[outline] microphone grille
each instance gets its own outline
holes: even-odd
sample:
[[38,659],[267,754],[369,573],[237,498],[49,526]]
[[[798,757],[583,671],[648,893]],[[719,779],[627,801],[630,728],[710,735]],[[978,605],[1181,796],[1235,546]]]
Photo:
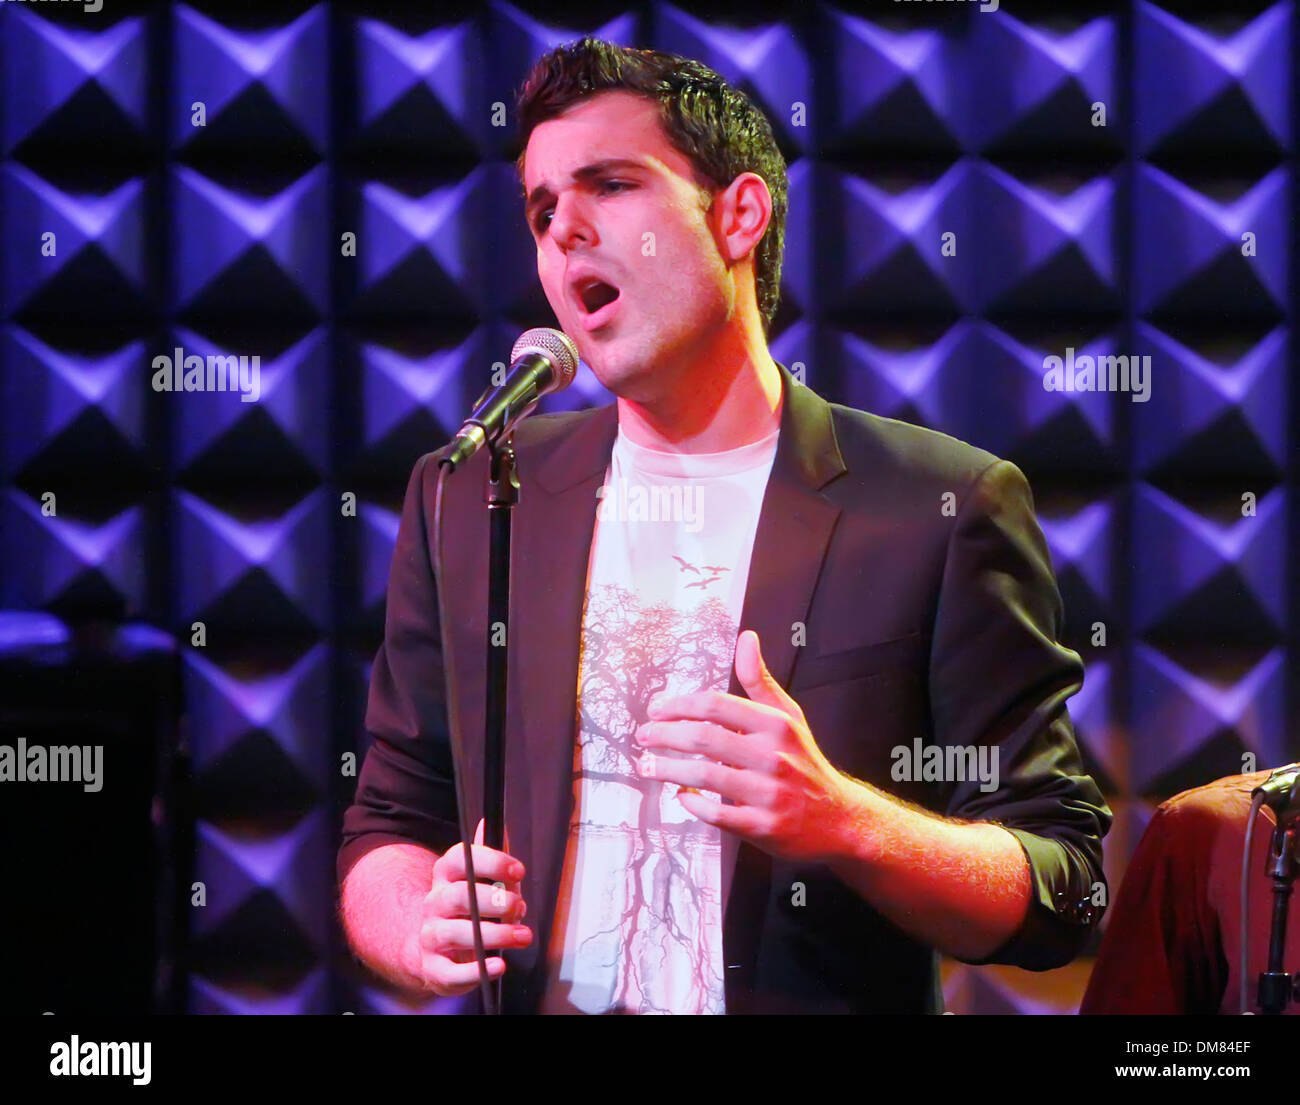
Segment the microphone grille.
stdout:
[[553,366],[556,381],[551,391],[561,390],[571,384],[576,374],[579,358],[576,347],[571,339],[561,331],[551,328],[539,327],[525,331],[516,341],[511,352],[510,360],[512,364],[527,352],[536,352],[548,358]]

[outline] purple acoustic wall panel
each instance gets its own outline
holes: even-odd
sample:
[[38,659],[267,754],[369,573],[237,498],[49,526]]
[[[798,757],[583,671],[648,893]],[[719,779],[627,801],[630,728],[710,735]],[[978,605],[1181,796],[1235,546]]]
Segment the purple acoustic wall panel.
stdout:
[[1226,336],[1198,352],[1144,322],[1136,328],[1139,350],[1177,368],[1170,380],[1134,413],[1134,464],[1147,476],[1158,476],[1161,472],[1202,473],[1208,476],[1232,471],[1283,476],[1288,460],[1287,389],[1288,341],[1283,326],[1270,328],[1260,337]]
[[[16,488],[9,489],[5,496],[6,536],[11,558],[6,575],[4,605],[22,608],[38,607],[55,611],[87,606],[120,617],[137,616],[143,607],[144,593],[143,516],[139,508],[131,507],[101,521],[46,514],[43,502],[37,502]],[[15,555],[21,547],[25,555]]]
[[107,465],[116,470],[143,468],[150,461],[150,442],[147,421],[147,388],[138,369],[147,349],[142,341],[131,342],[113,351],[93,357],[54,348],[29,331],[13,325],[1,335],[8,367],[0,400],[1,452],[5,471],[39,483],[41,472],[82,471],[87,463]]
[[[978,185],[972,165],[960,161],[932,179],[917,180],[892,172],[872,178],[846,173],[830,181],[826,213],[833,214],[846,238],[846,248],[825,262],[836,266],[827,273],[825,307],[838,314],[885,314],[920,309],[928,315],[960,313],[974,305],[974,258],[960,249],[966,240],[971,206],[965,195]],[[947,258],[932,246],[946,233],[956,234],[957,255]]]
[[1133,674],[1131,784],[1139,794],[1185,789],[1212,773],[1217,777],[1239,771],[1243,751],[1253,753],[1261,763],[1285,762],[1288,757],[1284,733],[1284,656],[1281,650],[1272,650],[1251,666],[1241,669],[1222,664],[1198,674],[1170,659],[1164,652],[1138,644],[1132,658]]
[[170,303],[173,312],[187,317],[225,315],[320,318],[326,311],[329,291],[326,258],[331,245],[319,231],[328,211],[327,172],[322,165],[265,192],[238,185],[228,187],[186,165],[177,165],[173,172],[172,236],[177,251]]
[[145,237],[148,191],[143,178],[132,178],[96,189],[60,188],[19,162],[5,165],[3,229],[10,241],[30,237],[38,227],[43,264],[35,270],[23,261],[25,253],[6,253],[4,284],[6,301],[30,316],[62,314],[70,297],[83,294],[87,287],[96,287],[97,295],[80,309],[103,321],[114,313],[136,315],[145,311],[156,293],[156,275],[152,270]]
[[1000,13],[1002,18],[974,20],[963,50],[974,67],[978,83],[957,100],[955,113],[968,144],[991,156],[1018,152],[1041,155],[1045,150],[1070,151],[1103,164],[1124,151],[1119,128],[1093,126],[1094,104],[1104,103],[1112,113],[1122,106],[1122,75],[1117,67],[1118,24],[1114,16],[1102,15],[1081,20],[1062,13],[1062,20],[1025,21],[1024,14],[1039,16],[1029,5],[1016,5]]
[[1187,21],[1171,10],[1140,0],[1133,8],[1133,33],[1136,73],[1143,93],[1134,102],[1134,150],[1144,156],[1194,147],[1221,155],[1265,151],[1281,154],[1293,147],[1289,81],[1293,62],[1290,24],[1294,13],[1290,3],[1240,5],[1202,11],[1200,20]]
[[409,195],[382,181],[367,181],[360,187],[358,234],[371,244],[359,259],[357,297],[349,307],[367,315],[430,310],[453,316],[475,315],[481,308],[487,288],[489,258],[483,256],[478,237],[490,208],[486,202],[488,170],[482,167],[463,179],[438,185],[421,194]]
[[319,798],[328,790],[333,763],[319,752],[319,732],[329,728],[329,650],[321,643],[305,653],[265,667],[252,679],[243,670],[228,671],[194,654],[186,668],[186,689],[192,717],[204,724],[192,742],[191,754],[201,805],[209,805],[207,790],[234,789],[234,797],[225,801],[241,800],[255,787],[266,802],[276,798],[282,805],[289,792]]
[[137,150],[151,122],[148,84],[151,70],[148,39],[149,18],[135,13],[106,22],[82,18],[53,21],[22,10],[7,21],[0,55],[4,86],[3,146],[6,156],[27,155],[35,148],[63,143],[102,142],[105,147],[125,145]]
[[353,27],[356,66],[366,76],[344,106],[349,140],[373,148],[399,148],[414,160],[428,159],[435,151],[448,155],[481,156],[489,152],[490,115],[481,78],[485,64],[484,41],[479,27],[469,20],[413,34],[376,19],[359,18]]
[[[220,22],[219,14],[208,15],[196,6],[177,4],[172,8],[171,49],[173,84],[167,114],[169,148],[179,156],[224,150],[243,153],[259,147],[288,146],[301,155],[323,157],[330,144],[328,40],[328,6],[314,4],[281,25],[239,28]],[[197,103],[206,117],[204,125],[194,126]]]
[[[1234,504],[1206,503],[1204,496],[1184,502],[1151,486],[1138,484],[1133,504],[1134,541],[1140,544],[1144,554],[1132,564],[1136,574],[1132,612],[1133,626],[1144,634],[1209,634],[1246,642],[1270,640],[1282,631],[1284,591],[1283,562],[1286,532],[1281,522],[1286,503],[1280,487],[1258,497],[1255,513],[1244,516],[1230,509]],[[1219,507],[1217,517],[1205,507]]]
[[[1090,627],[1099,621],[1111,622],[1118,611],[1112,567],[1116,537],[1116,502],[1112,500],[1084,499],[1045,504],[1040,511],[1040,521],[1052,559],[1070,624],[1079,627]],[[1092,700],[1094,696],[1090,690],[1085,700]]]
[[1118,260],[1114,216],[1118,202],[1114,180],[1110,174],[1070,178],[1053,168],[1043,181],[1019,178],[988,163],[979,178],[979,208],[985,215],[977,223],[979,269],[974,282],[980,310],[993,314],[1114,312],[1120,307]]
[[[1288,281],[1289,244],[1286,233],[1290,188],[1287,170],[1278,167],[1257,180],[1234,177],[1201,183],[1184,180],[1154,165],[1142,163],[1136,173],[1137,207],[1142,216],[1135,234],[1135,306],[1141,314],[1194,314],[1199,311],[1227,310],[1238,316],[1280,317],[1284,312]],[[1272,248],[1256,253],[1243,252],[1252,239],[1272,242]]]
[[320,554],[326,545],[333,502],[319,489],[286,509],[268,505],[252,509],[240,506],[236,512],[182,490],[176,496],[177,608],[183,621],[216,621],[254,640],[275,626],[315,634],[328,626],[328,560]]
[[339,767],[332,745],[334,678],[334,527],[342,517],[343,491],[328,484],[335,470],[333,411],[338,395],[331,329],[340,238],[332,229],[335,189],[330,10],[322,3],[235,22],[211,5],[174,5],[167,26],[170,87],[165,109],[169,273],[162,401],[167,413],[175,619],[188,637],[200,626],[202,641],[187,652],[185,688],[197,826],[194,880],[206,897],[193,911],[190,1007],[195,1012],[305,1013],[329,1011],[334,934],[329,916],[332,887],[322,863],[330,846],[332,801]]
[[198,913],[193,952],[199,969],[194,995],[196,1001],[241,1002],[249,1013],[320,1013],[328,1010],[328,988],[319,985],[319,973],[314,967],[327,951],[333,916],[319,913],[319,901],[330,894],[327,857],[333,840],[330,819],[319,810],[305,816],[285,831],[272,834],[220,828],[208,823],[201,824],[194,877],[210,889],[207,903]]
[[271,471],[307,484],[324,477],[331,464],[328,425],[330,360],[328,341],[323,328],[314,328],[280,352],[268,347],[253,355],[259,358],[256,372],[252,371],[249,351],[220,346],[183,326],[174,330],[173,364],[176,347],[207,362],[209,358],[239,365],[241,385],[247,379],[249,387],[204,396],[204,402],[179,405],[172,423],[171,457],[173,468],[183,479],[232,479]]
[[958,41],[931,26],[873,22],[826,5],[819,11],[820,63],[825,68],[823,100],[814,122],[819,148],[825,152],[847,152],[864,146],[885,146],[915,154],[956,155],[962,147],[954,123],[956,104],[966,95],[964,74],[965,54]]

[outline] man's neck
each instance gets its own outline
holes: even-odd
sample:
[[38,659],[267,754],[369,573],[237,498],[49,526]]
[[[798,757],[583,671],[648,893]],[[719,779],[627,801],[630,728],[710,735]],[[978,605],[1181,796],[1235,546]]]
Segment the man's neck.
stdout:
[[783,397],[781,373],[765,347],[732,363],[730,368],[715,361],[710,371],[699,370],[690,374],[687,382],[651,405],[618,397],[619,430],[635,444],[663,452],[696,453],[722,452],[742,447],[766,437],[779,427]]

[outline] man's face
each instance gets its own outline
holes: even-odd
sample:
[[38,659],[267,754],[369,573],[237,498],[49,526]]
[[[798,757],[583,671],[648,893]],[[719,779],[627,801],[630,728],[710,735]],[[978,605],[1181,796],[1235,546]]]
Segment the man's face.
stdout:
[[655,102],[623,90],[597,94],[534,129],[527,145],[525,163],[526,216],[537,247],[538,276],[561,327],[576,343],[581,355],[604,386],[621,397],[647,403],[690,376],[692,367],[704,357],[734,308],[735,285],[722,256],[689,161],[670,145],[660,126]]

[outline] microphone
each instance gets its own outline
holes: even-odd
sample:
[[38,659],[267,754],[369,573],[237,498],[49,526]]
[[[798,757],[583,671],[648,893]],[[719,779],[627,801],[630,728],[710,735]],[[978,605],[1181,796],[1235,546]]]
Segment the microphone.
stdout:
[[1264,802],[1276,813],[1279,824],[1283,824],[1300,816],[1300,761],[1273,770],[1266,780],[1252,791],[1252,798],[1263,794]]
[[453,440],[452,447],[439,463],[454,469],[486,445],[493,445],[512,431],[516,424],[533,411],[542,396],[564,389],[574,380],[579,359],[576,347],[570,338],[559,330],[548,328],[535,328],[522,333],[511,351],[511,366],[504,382],[485,391],[478,399],[471,414]]

